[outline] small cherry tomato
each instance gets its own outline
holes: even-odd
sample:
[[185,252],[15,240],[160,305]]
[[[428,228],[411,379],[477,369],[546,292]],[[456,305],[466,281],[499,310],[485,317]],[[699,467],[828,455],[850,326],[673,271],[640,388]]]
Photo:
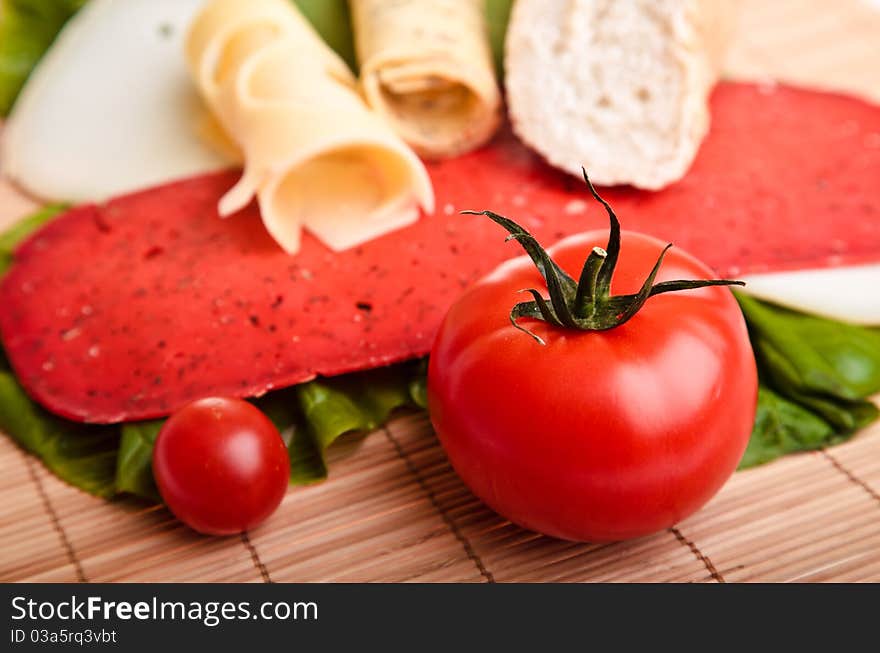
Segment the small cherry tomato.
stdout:
[[484,212],[509,231],[531,256],[508,261],[466,291],[449,311],[435,341],[428,366],[428,400],[432,422],[454,468],[475,494],[507,519],[533,530],[563,539],[599,542],[642,536],[671,526],[704,505],[733,473],[747,445],[754,420],[757,391],[756,365],[743,316],[727,285],[735,282],[715,279],[710,269],[693,257],[654,238],[621,230],[612,210],[606,205],[611,221],[611,231],[595,231],[567,238],[545,252],[525,230],[500,215]]
[[289,460],[286,447],[276,427],[259,409],[244,400],[223,398],[206,398],[188,404],[169,418],[157,437],[153,457],[153,473],[162,497],[174,515],[193,529],[205,534],[226,535],[245,531],[259,525],[276,510],[286,491],[289,480]]

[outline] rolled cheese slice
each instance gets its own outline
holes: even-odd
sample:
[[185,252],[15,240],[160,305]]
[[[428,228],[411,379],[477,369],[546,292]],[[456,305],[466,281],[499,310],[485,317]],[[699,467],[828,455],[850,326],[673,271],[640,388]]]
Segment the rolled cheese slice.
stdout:
[[604,0],[517,0],[512,10],[505,46],[505,78],[508,108],[515,133],[554,165],[579,177],[583,165],[594,182],[603,185],[628,184],[647,189],[659,189],[681,178],[689,168],[709,127],[708,97],[717,79],[724,50],[735,25],[735,0],[653,0],[644,2]]
[[256,194],[267,231],[290,254],[300,248],[301,228],[305,228],[335,251],[348,248],[416,221],[420,208],[432,213],[434,201],[430,178],[418,157],[359,97],[353,75],[342,60],[323,42],[289,0],[211,0],[192,23],[186,45],[188,64],[200,90],[221,125],[242,150],[245,166],[242,178],[219,202],[219,213],[225,217],[244,207]]
[[350,0],[362,89],[367,102],[387,119],[401,137],[423,156],[431,158],[450,157],[475,149],[489,140],[498,127],[500,119],[500,94],[495,77],[485,17],[485,0]]

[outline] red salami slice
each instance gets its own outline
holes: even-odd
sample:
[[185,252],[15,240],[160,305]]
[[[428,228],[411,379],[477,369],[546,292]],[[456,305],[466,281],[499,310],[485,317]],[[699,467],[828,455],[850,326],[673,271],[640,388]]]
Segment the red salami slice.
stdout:
[[[76,421],[111,422],[163,416],[191,399],[206,395],[251,396],[314,378],[377,366],[427,353],[440,320],[460,289],[504,259],[521,252],[494,224],[482,217],[459,215],[458,210],[488,208],[517,219],[547,245],[568,234],[607,225],[604,212],[589,200],[580,181],[554,172],[506,133],[490,147],[464,157],[430,166],[438,200],[438,214],[356,249],[335,254],[307,236],[300,254],[290,258],[267,236],[254,206],[225,221],[216,217],[216,200],[236,180],[237,172],[197,178],[123,197],[102,205],[75,208],[40,231],[19,249],[15,264],[0,286],[0,334],[11,363],[28,392],[48,409]],[[606,191],[625,228],[654,234],[694,253],[723,275],[880,260],[880,109],[853,99],[781,87],[769,90],[749,85],[722,84],[713,96],[713,129],[686,179],[656,194],[621,188]]]

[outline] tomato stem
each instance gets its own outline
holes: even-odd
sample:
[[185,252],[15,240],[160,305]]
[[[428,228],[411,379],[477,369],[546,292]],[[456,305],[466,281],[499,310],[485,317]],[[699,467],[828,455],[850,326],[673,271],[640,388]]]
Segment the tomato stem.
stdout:
[[577,316],[582,319],[595,311],[596,305],[607,298],[607,294],[602,295],[598,285],[600,273],[607,259],[607,251],[599,247],[594,247],[584,264],[578,284],[575,296],[575,306],[574,311]]
[[510,313],[510,321],[515,328],[526,333],[543,345],[545,341],[518,323],[521,318],[541,320],[559,327],[588,331],[608,330],[621,325],[633,317],[650,297],[664,293],[713,286],[745,285],[743,281],[721,279],[709,280],[677,280],[653,283],[666,253],[673,244],[669,244],[659,253],[656,263],[637,294],[611,296],[611,282],[619,257],[621,238],[619,221],[611,206],[598,194],[589,179],[586,171],[582,169],[584,179],[591,195],[606,209],[610,221],[609,239],[605,248],[594,247],[585,261],[577,282],[558,266],[530,233],[515,222],[491,211],[461,211],[465,214],[485,215],[509,232],[508,240],[516,240],[532,260],[546,282],[549,299],[544,298],[540,291],[532,288],[523,290],[532,296],[533,300],[515,304]]

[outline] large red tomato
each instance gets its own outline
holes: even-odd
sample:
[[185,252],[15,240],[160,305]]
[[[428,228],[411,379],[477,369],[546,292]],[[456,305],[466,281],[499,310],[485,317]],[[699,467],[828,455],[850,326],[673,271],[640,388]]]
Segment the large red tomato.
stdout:
[[[538,289],[546,298],[548,286],[528,256],[508,261],[464,293],[449,311],[436,339],[430,359],[428,379],[429,406],[434,427],[456,471],[475,494],[504,517],[527,528],[563,539],[598,542],[632,538],[667,528],[700,508],[733,473],[746,447],[753,424],[757,392],[756,365],[742,314],[729,288],[713,286],[651,296],[631,319],[617,327],[593,331],[562,327],[528,316],[516,320],[545,343],[514,327],[509,316],[513,305],[524,300],[521,289]],[[637,293],[666,244],[643,234],[624,232],[611,290],[615,293]],[[547,253],[576,280],[587,255],[604,247],[609,231],[596,231],[564,239]],[[671,248],[655,280],[713,279],[712,270],[685,252]]]

